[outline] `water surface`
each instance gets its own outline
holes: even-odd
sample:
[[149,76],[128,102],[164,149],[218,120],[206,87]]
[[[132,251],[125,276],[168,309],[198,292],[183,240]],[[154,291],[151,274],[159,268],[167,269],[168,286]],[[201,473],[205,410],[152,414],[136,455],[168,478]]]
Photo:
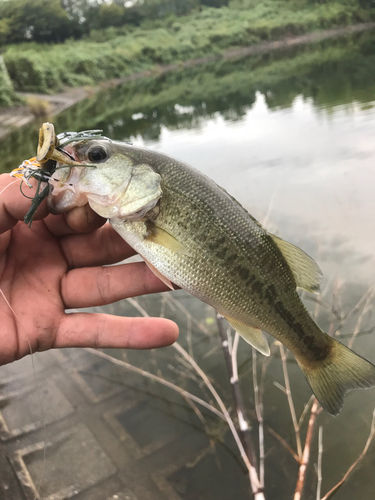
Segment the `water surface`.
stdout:
[[[273,54],[197,67],[137,82],[100,93],[57,116],[54,122],[57,131],[103,128],[105,135],[162,151],[185,161],[202,171],[235,196],[267,229],[300,246],[318,262],[325,275],[325,293],[318,320],[321,327],[327,329],[331,318],[332,289],[336,289],[334,305],[339,314],[345,315],[375,281],[374,187],[375,183],[375,85],[373,69],[375,65],[375,37],[370,32],[358,36],[334,40],[284,53]],[[183,500],[220,500],[249,498],[246,475],[233,453],[237,453],[229,433],[218,433],[227,447],[218,446],[219,463],[212,454],[204,455],[194,466],[180,468],[171,473],[167,481]],[[318,423],[324,425],[323,493],[333,486],[359,454],[366,440],[375,399],[375,390],[350,394],[343,411],[336,420],[321,413]],[[177,296],[187,309],[206,326],[206,334],[191,324],[194,336],[190,344],[186,337],[190,320],[176,308],[166,307],[161,296],[141,299],[141,304],[149,313],[158,315],[162,311],[181,325],[181,344],[193,347],[197,360],[216,382],[228,404],[232,405],[224,365],[212,318],[213,310],[182,292],[178,292]],[[296,478],[297,464],[278,442],[266,431],[266,493],[268,499],[282,500],[291,498]],[[275,355],[269,367],[265,396],[265,417],[267,423],[295,447],[292,427],[284,394],[272,384],[275,379],[283,383],[279,357]],[[5,172],[34,154],[38,123],[10,134],[0,145]],[[338,498],[348,500],[353,498],[372,499],[375,486],[373,475],[373,453],[371,453],[339,493]],[[251,350],[241,342],[240,370],[249,420],[254,423],[251,371]],[[296,410],[301,412],[311,393],[298,368],[289,361]],[[375,363],[374,336],[367,334],[359,336],[354,348]],[[185,385],[187,380],[167,371],[163,355],[176,365],[173,352],[152,354],[171,379]],[[311,465],[305,495],[306,499],[315,498],[316,476]],[[371,313],[374,301],[369,301],[367,313],[362,318],[361,330],[369,330],[375,324]],[[128,303],[120,303],[108,309],[119,314],[138,314]],[[359,313],[355,313],[343,330],[344,338],[353,331]],[[131,353],[132,362],[144,365],[147,354]],[[317,441],[314,437],[312,464],[316,459]],[[152,421],[145,421],[147,432],[153,433]],[[192,411],[189,419],[196,425],[200,425]],[[209,446],[202,431],[202,446]],[[315,303],[307,300],[310,310],[314,309]]]

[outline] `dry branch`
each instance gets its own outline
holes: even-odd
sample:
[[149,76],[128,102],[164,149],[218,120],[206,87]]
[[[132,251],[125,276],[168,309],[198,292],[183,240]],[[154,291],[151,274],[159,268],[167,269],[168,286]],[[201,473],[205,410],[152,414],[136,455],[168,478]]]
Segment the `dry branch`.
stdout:
[[248,470],[251,487],[254,500],[265,500],[264,494],[258,476],[255,466],[251,462],[248,457],[243,446],[234,424],[227,409],[222,400],[205,373],[190,356],[185,349],[184,349],[176,342],[173,346],[185,359],[189,361],[194,368],[208,387],[223,413],[234,438],[243,460]]
[[316,500],[320,500],[321,496],[322,473],[322,467],[323,445],[323,426],[319,426],[318,443],[318,457],[317,472],[317,476],[318,480],[317,483],[317,487]]
[[311,409],[307,432],[303,451],[299,469],[297,482],[293,499],[296,500],[301,500],[303,490],[305,482],[307,468],[309,463],[310,457],[311,446],[314,428],[315,423],[319,408],[319,404],[316,398],[315,398]]
[[[226,407],[208,377],[186,350],[176,342],[172,345],[178,353],[185,359],[201,378],[211,393],[218,404],[224,417],[228,424],[249,474],[249,479],[254,500],[265,500],[264,494],[258,476],[256,468],[249,459],[246,453],[234,424]],[[134,366],[111,357],[100,351],[96,351],[95,349],[87,348],[87,351],[106,358],[115,363],[123,366],[142,375],[155,380],[175,390],[181,394],[204,406],[212,411],[217,412],[217,410],[211,405],[173,384],[162,378],[140,369]],[[148,317],[148,313],[142,308],[136,300],[132,299],[127,299],[143,316]],[[191,317],[193,321],[197,322],[186,309],[177,300],[168,297],[178,307]]]
[[288,371],[286,359],[286,352],[283,345],[279,342],[279,347],[281,356],[283,372],[285,384],[285,388],[289,406],[296,438],[297,454],[300,460],[302,459],[302,446],[300,434],[300,428],[297,420],[296,413],[291,391]]
[[369,292],[367,299],[363,308],[360,315],[359,316],[353,333],[348,345],[349,348],[352,348],[353,344],[361,329],[364,317],[369,310],[371,310],[372,306],[370,304],[375,294],[375,288],[373,288],[371,292],[370,294]]
[[250,461],[254,466],[257,462],[255,447],[252,440],[250,432],[250,427],[245,417],[245,410],[239,384],[237,361],[237,352],[239,337],[238,333],[236,332],[231,351],[229,349],[229,342],[224,323],[224,318],[218,314],[217,317],[217,323],[223,351],[230,382],[231,391],[237,417],[238,427],[238,432],[245,451]]
[[265,470],[264,465],[265,459],[264,436],[264,429],[263,406],[263,401],[258,382],[257,365],[257,355],[256,350],[253,346],[252,350],[253,372],[253,378],[254,398],[256,415],[258,423],[259,447],[259,472],[260,482],[264,488],[264,480]]
[[371,426],[369,435],[364,448],[361,453],[357,459],[349,468],[341,480],[324,496],[321,500],[327,500],[331,499],[341,486],[346,482],[350,475],[363,459],[366,455],[372,441],[375,436],[375,409],[373,413]]
[[266,426],[267,429],[270,433],[272,435],[276,438],[293,457],[299,464],[300,460],[298,456],[292,448],[287,442],[284,438],[283,438],[275,431],[269,426]]
[[163,378],[141,369],[131,364],[113,357],[103,352],[103,351],[91,348],[85,348],[86,351],[97,356],[104,358],[112,363],[123,367],[130,371],[137,373],[145,377],[153,380],[172,389],[181,394],[184,398],[188,398],[204,407],[209,410],[221,419],[226,420],[224,414],[208,403],[200,398],[194,395],[174,384]]

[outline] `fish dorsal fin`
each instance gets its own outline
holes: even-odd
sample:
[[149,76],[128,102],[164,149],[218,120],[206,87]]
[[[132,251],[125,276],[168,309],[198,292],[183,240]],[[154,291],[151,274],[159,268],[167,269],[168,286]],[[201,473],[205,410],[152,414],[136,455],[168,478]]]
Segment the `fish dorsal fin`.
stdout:
[[252,327],[230,317],[224,316],[229,323],[241,336],[245,341],[251,345],[261,353],[266,356],[270,356],[270,350],[268,342],[263,333],[260,329]]
[[153,242],[158,244],[166,248],[175,253],[180,254],[188,255],[188,253],[184,246],[173,236],[169,233],[163,229],[153,223],[149,222],[147,225],[149,230],[149,234],[146,238],[147,241]]
[[314,260],[310,257],[302,250],[296,246],[270,233],[269,233],[283,255],[288,264],[291,269],[295,279],[297,287],[301,288],[309,292],[318,293],[320,290],[321,283],[323,279],[323,275],[320,269]]
[[175,288],[172,282],[158,271],[148,260],[144,258],[144,260],[149,269],[153,272],[155,276],[159,279],[168,287],[172,290],[173,290],[174,292]]

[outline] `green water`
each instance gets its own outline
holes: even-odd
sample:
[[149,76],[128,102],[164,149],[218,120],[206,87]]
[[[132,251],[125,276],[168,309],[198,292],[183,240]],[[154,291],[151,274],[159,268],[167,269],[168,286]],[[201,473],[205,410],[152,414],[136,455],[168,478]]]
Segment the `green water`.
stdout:
[[[367,33],[355,37],[334,40],[284,53],[278,53],[190,68],[104,91],[62,113],[53,120],[57,131],[101,128],[107,136],[160,150],[186,161],[211,177],[233,195],[271,231],[300,246],[318,262],[325,276],[323,304],[320,308],[318,322],[322,328],[328,328],[332,303],[342,317],[350,311],[375,280],[375,140],[375,34]],[[172,471],[167,478],[171,488],[185,500],[240,500],[249,498],[247,479],[230,436],[215,420],[208,419],[208,426],[218,434],[217,458],[209,452],[193,465]],[[322,493],[327,492],[342,476],[361,451],[367,438],[375,396],[374,389],[367,392],[357,392],[350,395],[340,416],[335,419],[322,413],[317,422],[324,427],[323,483]],[[212,377],[229,407],[231,403],[226,373],[214,324],[205,318],[213,318],[212,310],[183,292],[177,292],[176,296],[193,315],[206,326],[208,333],[203,333],[193,324],[193,348],[197,360]],[[274,500],[291,499],[295,484],[298,464],[266,429],[266,498]],[[265,394],[265,421],[295,448],[295,439],[285,396],[273,383],[274,379],[283,384],[280,358],[276,354],[269,365]],[[11,133],[0,144],[3,172],[9,171],[35,153],[38,123]],[[373,472],[375,446],[337,495],[341,500],[374,498],[375,483]],[[242,386],[249,419],[254,426],[253,435],[257,441],[251,377],[251,350],[241,342],[239,359]],[[364,333],[374,325],[372,310],[374,300],[369,301],[354,348],[375,363],[374,335]],[[299,414],[310,395],[310,391],[299,370],[291,360],[289,364],[295,404]],[[169,362],[179,367],[172,351],[154,352],[155,363],[171,379],[194,390],[193,385],[166,368]],[[316,499],[316,478],[313,465],[317,458],[317,432],[314,439],[304,499]],[[187,318],[176,309],[167,306],[164,314],[177,320],[181,327],[181,343],[186,347]],[[159,314],[162,308],[160,296],[140,299],[149,314]],[[136,314],[135,310],[126,302],[107,309],[120,314]],[[354,330],[359,313],[355,312],[343,330],[344,339]],[[170,400],[177,420],[179,397],[163,391],[163,395]],[[132,362],[143,365],[148,354],[130,353]],[[203,428],[194,413],[188,411],[190,424]],[[200,432],[203,447],[209,447],[204,432]],[[306,300],[312,311],[316,303]],[[152,421],[146,427],[152,435]]]

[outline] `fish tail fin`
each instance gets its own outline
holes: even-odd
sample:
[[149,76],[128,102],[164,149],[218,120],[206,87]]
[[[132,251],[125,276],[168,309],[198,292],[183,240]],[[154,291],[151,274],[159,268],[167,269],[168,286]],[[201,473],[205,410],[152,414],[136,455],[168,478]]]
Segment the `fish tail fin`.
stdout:
[[371,363],[357,354],[353,351],[336,340],[332,339],[333,343],[329,358],[313,367],[298,360],[300,366],[311,388],[322,407],[330,414],[336,416],[340,411],[343,405],[344,395],[348,390],[362,388],[368,388],[375,385],[375,366]]

